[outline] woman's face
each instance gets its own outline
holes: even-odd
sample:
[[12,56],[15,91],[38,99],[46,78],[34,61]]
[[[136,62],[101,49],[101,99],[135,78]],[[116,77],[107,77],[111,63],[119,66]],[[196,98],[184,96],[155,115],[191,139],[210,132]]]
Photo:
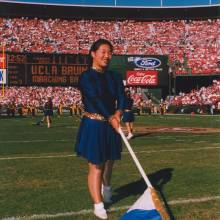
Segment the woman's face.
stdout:
[[112,53],[111,48],[106,44],[102,44],[97,50],[91,53],[93,60],[93,66],[99,69],[103,69],[107,67],[109,63],[110,59],[111,61]]

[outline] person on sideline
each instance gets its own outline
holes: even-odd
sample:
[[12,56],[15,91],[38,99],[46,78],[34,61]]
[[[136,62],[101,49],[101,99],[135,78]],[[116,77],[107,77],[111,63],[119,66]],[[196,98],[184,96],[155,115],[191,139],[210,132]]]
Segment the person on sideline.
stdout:
[[121,158],[122,145],[120,136],[117,131],[118,131],[120,124],[120,119],[124,109],[124,104],[125,98],[124,87],[121,75],[117,73],[108,70],[108,65],[111,59],[113,51],[113,47],[111,43],[104,39],[100,39],[92,44],[89,55],[91,60],[91,63],[87,71],[83,72],[80,76],[79,81],[79,88],[81,93],[85,111],[82,118],[77,137],[75,149],[78,156],[84,157],[88,162],[88,188],[92,199],[94,203],[94,215],[101,219],[107,219],[108,217],[103,203],[111,203],[111,187],[110,185],[114,161]]
[[131,96],[131,95],[130,91],[126,91],[125,108],[122,119],[123,123],[124,122],[128,133],[127,138],[128,140],[132,138],[133,136],[133,127],[134,117],[134,113],[132,112],[133,102],[134,102]]
[[49,128],[51,127],[51,123],[52,123],[51,117],[53,114],[53,106],[52,99],[53,98],[49,97],[47,102],[45,103],[44,108],[44,115],[46,119],[47,125],[48,129]]

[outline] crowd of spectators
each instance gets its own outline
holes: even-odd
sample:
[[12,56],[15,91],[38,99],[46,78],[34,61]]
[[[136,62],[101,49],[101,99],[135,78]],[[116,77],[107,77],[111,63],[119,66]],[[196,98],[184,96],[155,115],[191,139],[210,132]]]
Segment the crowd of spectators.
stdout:
[[[71,87],[6,87],[4,91],[4,96],[0,98],[0,111],[2,111],[11,108],[14,112],[20,108],[28,109],[29,108],[35,109],[42,110],[46,101],[51,97],[53,102],[54,109],[64,108],[65,109],[70,109],[74,106],[78,106],[81,110],[83,108],[82,104],[81,95],[78,89]],[[179,95],[171,97],[165,101],[161,100],[160,106],[161,108],[165,106],[167,110],[171,106],[184,106],[188,105],[195,106],[210,106],[217,110],[220,106],[220,80],[213,80],[213,84],[207,87],[203,87],[198,90],[195,89],[188,93],[179,92]],[[125,88],[130,90],[134,103],[133,107],[139,111],[138,113],[156,113],[160,112],[158,109],[159,106],[152,102],[151,97],[144,97],[143,91],[141,91],[141,88]]]
[[56,53],[87,54],[91,43],[98,38],[106,38],[113,42],[115,54],[159,55],[169,55],[171,70],[178,74],[183,74],[187,73],[198,74],[220,73],[220,68],[219,64],[220,56],[220,19],[194,20],[160,21],[136,21],[132,20],[114,21],[73,20],[49,19],[11,18],[13,19],[4,18],[0,18],[0,42],[5,42],[7,51],[20,52],[33,52]]
[[207,87],[203,87],[198,90],[192,90],[191,92],[187,93],[182,93],[184,92],[179,93],[179,95],[173,97],[169,100],[167,104],[170,105],[182,106],[183,105],[211,105],[209,106],[215,105],[216,109],[218,107],[218,103],[220,103],[220,80],[213,80],[213,84],[212,85]]
[[[80,91],[76,88],[72,87],[36,87],[32,86],[28,87],[18,87],[14,86],[12,87],[6,87],[4,90],[4,94],[5,95],[0,98],[0,105],[3,106],[7,106],[13,103],[16,106],[22,106],[26,107],[29,106],[37,108],[42,108],[49,97],[51,97],[53,102],[53,106],[57,109],[61,103],[63,107],[67,108],[72,105],[75,104],[81,104],[81,95]],[[141,91],[136,91],[139,89],[135,88],[132,88],[132,87],[128,89],[131,91],[132,96],[134,100],[134,106],[138,106],[142,99],[142,96]]]
[[48,99],[50,97],[52,98],[53,104],[54,107],[58,107],[61,103],[63,107],[68,107],[74,104],[81,104],[81,96],[80,92],[76,88],[70,87],[6,87],[4,91],[4,96],[0,98],[0,104],[2,107],[14,104],[17,108],[19,106],[28,107],[28,106],[40,109],[41,108],[43,107],[45,103]]

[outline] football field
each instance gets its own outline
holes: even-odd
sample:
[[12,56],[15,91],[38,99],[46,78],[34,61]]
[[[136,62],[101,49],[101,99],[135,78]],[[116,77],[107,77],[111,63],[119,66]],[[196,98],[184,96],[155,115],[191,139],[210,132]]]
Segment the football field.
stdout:
[[[31,219],[88,220],[95,220],[92,211],[92,203],[87,190],[87,161],[74,155],[74,147],[79,121],[77,117],[62,116],[59,118],[54,115],[52,127],[48,129],[46,125],[40,126],[35,125],[38,118],[25,117],[21,118],[0,118],[0,219],[22,219],[27,220]],[[149,116],[136,116],[135,129],[135,137],[130,142],[135,152],[151,182],[159,192],[172,219],[181,220],[220,220],[220,116],[184,115],[155,115]],[[112,179],[113,195],[113,203],[108,208],[109,220],[117,220],[128,209],[145,190],[146,186],[141,177],[128,152],[124,147],[121,161],[117,161],[115,165]]]

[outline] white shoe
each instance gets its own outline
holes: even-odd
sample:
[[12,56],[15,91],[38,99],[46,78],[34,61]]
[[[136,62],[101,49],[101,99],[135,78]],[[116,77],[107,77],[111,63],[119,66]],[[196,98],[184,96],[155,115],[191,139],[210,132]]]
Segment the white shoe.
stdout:
[[110,187],[106,187],[102,185],[102,194],[104,203],[112,203],[113,201],[111,199],[112,195],[111,188]]
[[130,132],[126,138],[128,139],[128,140],[132,138],[133,136],[132,132],[131,134]]
[[108,219],[108,217],[105,209],[103,208],[99,208],[101,209],[94,209],[94,215],[100,219]]

